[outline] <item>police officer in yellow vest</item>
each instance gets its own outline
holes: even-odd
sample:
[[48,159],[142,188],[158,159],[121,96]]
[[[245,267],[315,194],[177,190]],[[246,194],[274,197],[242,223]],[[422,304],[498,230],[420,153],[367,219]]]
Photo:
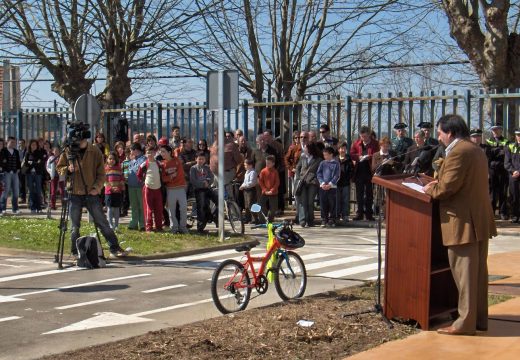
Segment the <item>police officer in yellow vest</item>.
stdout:
[[520,223],[520,128],[515,129],[515,142],[508,144],[505,149],[505,161],[504,166],[509,175],[509,189],[511,197],[512,213],[511,223]]
[[504,221],[508,219],[507,198],[508,176],[507,172],[504,167],[505,149],[508,144],[507,139],[502,134],[503,129],[501,125],[495,125],[491,127],[492,137],[491,137],[485,141],[491,148],[489,166],[490,195],[494,214],[498,208],[501,217]]

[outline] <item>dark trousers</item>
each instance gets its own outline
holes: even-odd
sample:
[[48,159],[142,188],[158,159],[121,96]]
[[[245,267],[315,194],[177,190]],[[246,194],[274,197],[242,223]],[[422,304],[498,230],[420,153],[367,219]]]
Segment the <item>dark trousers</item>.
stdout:
[[211,216],[209,203],[211,200],[214,204],[218,205],[218,194],[211,189],[196,189],[195,192],[197,212],[197,231],[203,231],[208,221]]
[[22,174],[21,173],[20,171],[18,175],[19,177],[19,183],[20,189],[19,193],[20,199],[24,202],[25,202],[27,198],[26,176]]
[[508,215],[507,204],[507,197],[508,175],[505,170],[491,170],[490,172],[489,187],[492,207],[494,214],[498,207],[500,215]]
[[514,179],[510,176],[509,183],[509,187],[511,198],[512,212],[512,216],[516,218],[520,217],[520,178]]
[[98,196],[88,195],[70,195],[70,204],[71,238],[71,251],[73,254],[77,254],[76,241],[80,235],[80,231],[82,210],[83,206],[87,208],[95,224],[110,245],[110,252],[114,253],[120,249],[117,237],[114,232],[110,227],[107,219],[104,214],[101,202]]
[[371,217],[373,214],[373,208],[372,210],[373,202],[373,188],[372,183],[370,178],[366,179],[360,179],[355,182],[356,187],[357,209],[357,215],[362,217],[363,213],[366,217]]
[[337,190],[336,188],[332,188],[328,190],[324,190],[321,188],[319,189],[320,207],[321,217],[322,221],[326,221],[327,222],[331,221],[335,221],[337,216],[336,211],[336,200]]
[[285,203],[286,183],[286,175],[285,171],[280,171],[279,174],[280,186],[279,184],[277,199],[278,197],[278,208],[276,208],[282,212],[285,210]]
[[278,195],[267,195],[263,194],[260,196],[260,200],[259,202],[262,208],[262,212],[268,216],[268,221],[273,223],[274,219],[275,213],[277,211],[278,201]]
[[256,190],[256,188],[252,188],[250,189],[246,189],[242,190],[244,201],[245,221],[252,221],[254,217],[255,219],[256,221],[256,215],[251,213],[250,209],[253,204],[257,201]]
[[130,203],[128,190],[128,186],[129,185],[125,184],[125,189],[123,193],[123,197],[121,211],[122,216],[126,216],[130,207]]

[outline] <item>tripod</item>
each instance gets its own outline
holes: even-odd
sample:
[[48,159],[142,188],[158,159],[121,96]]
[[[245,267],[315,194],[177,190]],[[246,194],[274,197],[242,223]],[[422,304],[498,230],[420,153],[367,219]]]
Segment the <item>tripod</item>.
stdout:
[[379,185],[376,185],[376,204],[379,209],[377,229],[378,245],[378,265],[377,269],[376,296],[376,301],[372,308],[367,310],[350,313],[343,314],[342,317],[347,317],[364,314],[373,313],[380,314],[383,319],[387,324],[389,328],[394,328],[393,324],[389,320],[383,313],[383,309],[381,303],[381,281],[382,247],[382,221],[384,209],[384,203],[385,205],[384,196],[385,192],[384,188]]
[[[57,251],[55,257],[55,262],[58,263],[58,269],[63,269],[63,257],[65,242],[65,237],[67,233],[67,229],[70,212],[70,197],[74,187],[74,175],[67,170],[66,175],[66,184],[69,184],[63,197],[59,226],[60,231],[59,235]],[[78,159],[78,154],[74,151],[70,151],[67,155],[67,164],[74,166],[74,162],[76,162],[81,179],[85,187],[85,194],[88,194],[88,189],[84,179],[81,163]],[[99,240],[99,232],[96,223],[94,223],[96,234]],[[60,156],[64,153],[67,148],[65,147],[61,150]],[[90,214],[90,210],[87,201],[87,210]]]

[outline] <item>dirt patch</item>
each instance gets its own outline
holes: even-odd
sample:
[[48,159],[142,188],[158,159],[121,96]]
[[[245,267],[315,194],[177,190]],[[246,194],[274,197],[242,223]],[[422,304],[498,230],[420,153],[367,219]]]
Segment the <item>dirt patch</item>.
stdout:
[[[365,286],[345,289],[306,298],[298,301],[283,303],[211,319],[179,327],[160,330],[113,343],[105,344],[47,357],[54,360],[63,359],[87,360],[96,359],[222,359],[236,358],[253,359],[340,359],[377,346],[383,343],[410,335],[419,330],[396,322],[391,330],[380,316],[375,313],[343,317],[347,313],[371,309],[374,303],[374,286]],[[314,325],[308,329],[295,324],[301,319],[313,321]]]

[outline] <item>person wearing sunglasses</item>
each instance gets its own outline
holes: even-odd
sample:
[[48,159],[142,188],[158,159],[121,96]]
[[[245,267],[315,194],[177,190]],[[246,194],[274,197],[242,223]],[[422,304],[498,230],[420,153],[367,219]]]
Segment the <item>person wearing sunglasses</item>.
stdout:
[[209,164],[210,152],[208,148],[207,141],[208,140],[202,139],[198,141],[197,149],[198,151],[202,151],[204,154],[206,158],[206,164]]
[[331,136],[330,131],[330,127],[326,124],[322,124],[319,131],[320,133],[320,138],[319,142],[323,143],[324,147],[332,147],[336,152],[337,150],[338,142],[337,138]]

